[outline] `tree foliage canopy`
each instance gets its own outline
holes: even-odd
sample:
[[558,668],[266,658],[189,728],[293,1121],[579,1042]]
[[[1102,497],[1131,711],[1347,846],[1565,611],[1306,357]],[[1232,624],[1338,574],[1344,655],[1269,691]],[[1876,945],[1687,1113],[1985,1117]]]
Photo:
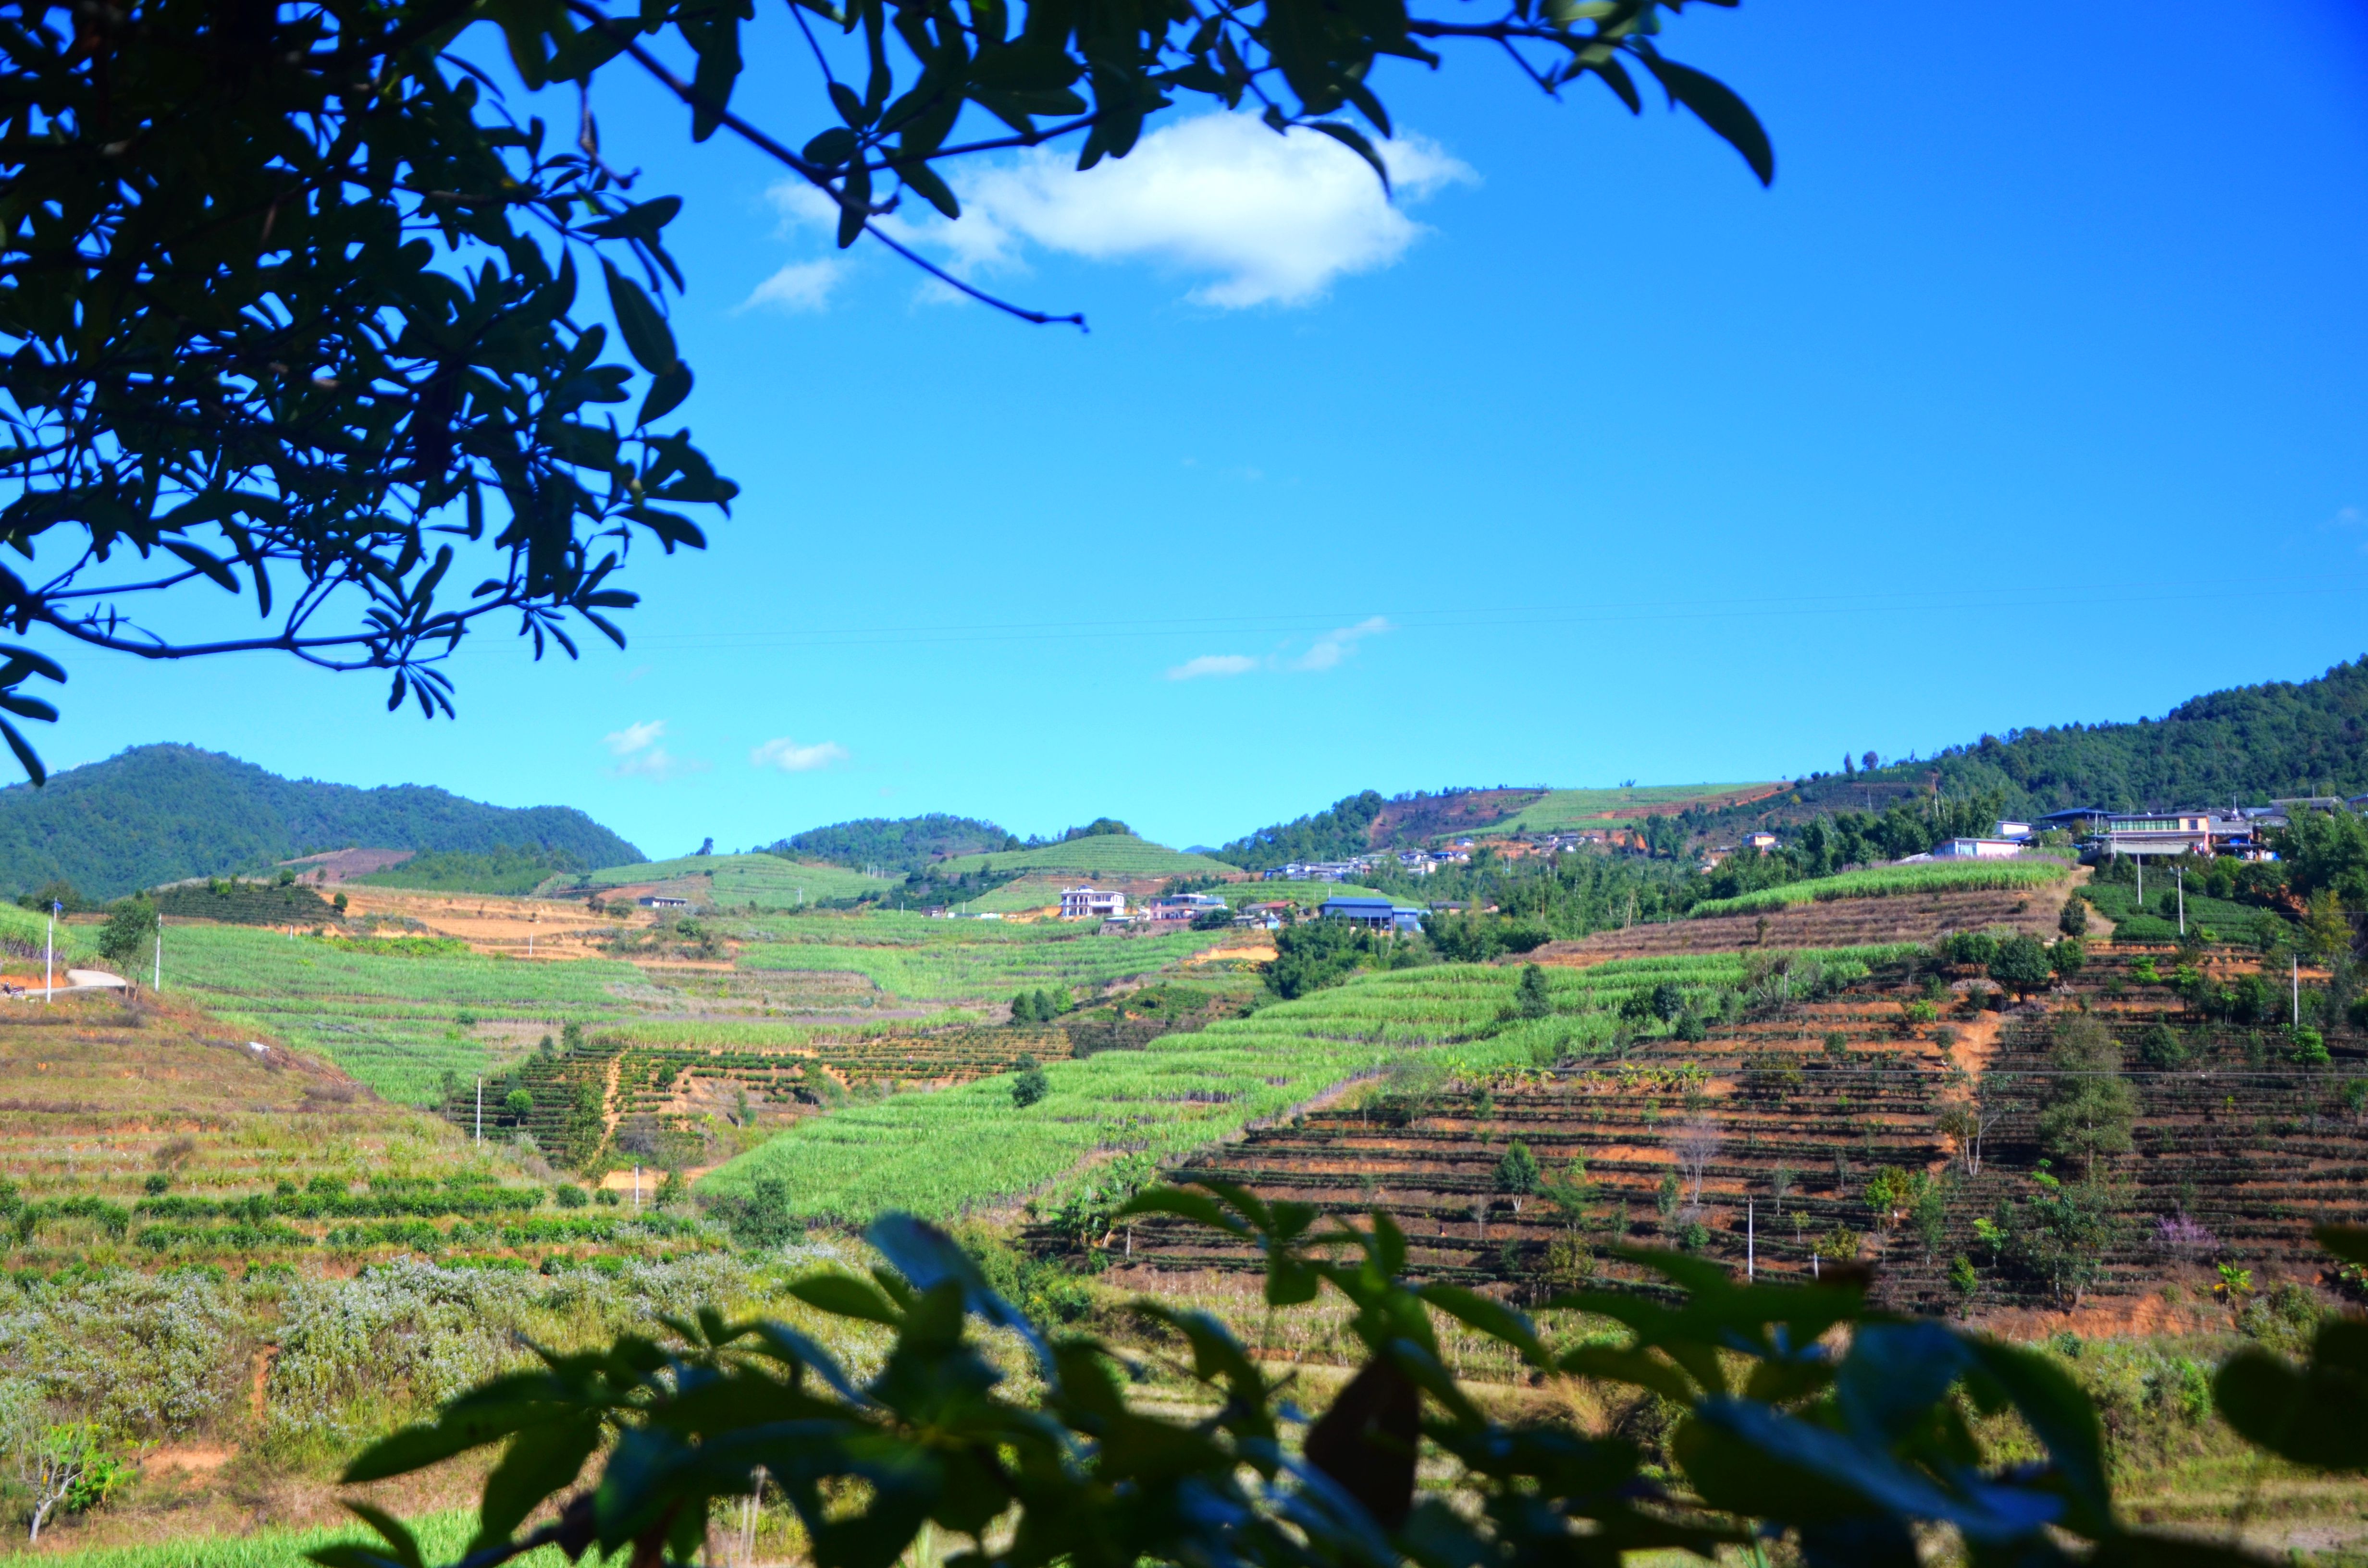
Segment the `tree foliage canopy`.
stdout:
[[[1337,1300],[1363,1365],[1292,1446],[1286,1391],[1214,1315],[1139,1298],[1127,1313],[1178,1348],[1172,1369],[1196,1385],[1185,1414],[1125,1397],[1134,1356],[1090,1334],[1044,1332],[944,1233],[905,1215],[883,1215],[868,1233],[887,1267],[809,1277],[788,1289],[811,1309],[885,1331],[886,1351],[867,1379],[788,1324],[728,1321],[712,1308],[579,1353],[541,1352],[543,1365],[495,1380],[360,1454],[342,1479],[365,1484],[495,1447],[469,1564],[488,1568],[546,1544],[650,1568],[693,1561],[717,1508],[746,1497],[761,1470],[799,1517],[817,1568],[892,1568],[929,1526],[967,1538],[966,1568],[1132,1568],[1145,1562],[1218,1568],[1462,1568],[1481,1563],[1615,1564],[1649,1551],[1725,1562],[1777,1541],[1812,1568],[1917,1562],[1919,1543],[1938,1539],[1975,1562],[2232,1567],[2253,1561],[2234,1545],[2134,1528],[2117,1506],[2099,1411],[2070,1374],[2042,1351],[1865,1308],[1862,1272],[1844,1266],[1812,1288],[1740,1282],[1706,1259],[1611,1249],[1654,1278],[1655,1292],[1584,1290],[1546,1303],[1610,1319],[1615,1333],[1553,1346],[1526,1314],[1474,1291],[1406,1278],[1407,1239],[1385,1211],[1350,1221],[1222,1186],[1146,1191],[1111,1216],[1159,1215],[1212,1227],[1263,1252],[1270,1308]],[[2302,1465],[2341,1471],[2368,1465],[2368,1337],[2354,1319],[2322,1326],[2304,1368],[2256,1350],[2232,1359],[2214,1392],[2241,1435]],[[1650,1456],[1625,1426],[1600,1436],[1526,1412],[1508,1420],[1462,1386],[1440,1346],[1440,1321],[1501,1346],[1536,1377],[1571,1377],[1666,1414],[1666,1455]],[[416,1537],[380,1508],[351,1504],[382,1539],[314,1550],[323,1568],[426,1568]],[[1010,1335],[1035,1376],[1007,1378],[970,1320]],[[2344,1257],[2368,1258],[2368,1233],[2321,1229]],[[1449,1471],[1449,1484],[1417,1489],[1418,1447]],[[1987,1431],[2010,1413],[2011,1449],[1993,1453]]]

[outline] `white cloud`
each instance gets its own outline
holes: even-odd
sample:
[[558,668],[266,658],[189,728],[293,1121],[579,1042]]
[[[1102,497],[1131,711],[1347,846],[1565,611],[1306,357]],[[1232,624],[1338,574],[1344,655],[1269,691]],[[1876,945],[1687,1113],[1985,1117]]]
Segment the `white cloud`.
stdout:
[[1351,626],[1335,629],[1319,636],[1304,653],[1292,656],[1277,653],[1262,658],[1243,654],[1203,654],[1169,668],[1165,676],[1172,681],[1209,676],[1235,676],[1267,669],[1315,674],[1334,669],[1352,654],[1360,640],[1397,630],[1384,618],[1376,616]]
[[709,770],[710,765],[703,760],[677,757],[657,743],[666,731],[665,721],[649,721],[632,724],[603,738],[610,754],[621,760],[609,770],[613,776],[623,778],[640,777],[663,781]]
[[[1214,113],[1167,123],[1143,138],[1128,156],[1077,173],[1074,152],[1038,147],[1003,164],[956,171],[963,219],[888,217],[878,222],[897,239],[938,251],[962,275],[1020,267],[1030,246],[1108,262],[1146,261],[1205,279],[1187,295],[1193,302],[1224,308],[1305,304],[1320,298],[1337,278],[1388,267],[1426,231],[1401,208],[1454,184],[1476,182],[1474,170],[1414,134],[1377,144],[1395,183],[1395,204],[1359,156],[1322,133],[1298,130],[1279,136],[1249,115]],[[816,229],[835,223],[836,208],[803,182],[783,182],[769,193],[785,220]],[[953,297],[939,286],[928,295]]]
[[666,733],[665,721],[650,721],[632,724],[604,736],[604,743],[613,756],[623,757],[649,747]]
[[1357,643],[1364,638],[1387,632],[1395,629],[1385,618],[1372,617],[1353,626],[1335,630],[1323,635],[1302,655],[1291,662],[1290,667],[1300,671],[1319,672],[1335,668],[1355,650]]
[[786,312],[818,312],[826,309],[831,294],[848,272],[848,264],[839,257],[833,256],[786,265],[759,284],[737,309],[743,311],[767,307]]
[[1172,681],[1212,676],[1233,676],[1249,673],[1259,667],[1260,661],[1251,656],[1234,654],[1212,654],[1194,657],[1167,670],[1165,676]]
[[750,766],[759,768],[775,768],[786,772],[803,772],[821,768],[849,759],[850,754],[835,741],[802,745],[790,737],[780,737],[764,742],[751,750],[749,757]]

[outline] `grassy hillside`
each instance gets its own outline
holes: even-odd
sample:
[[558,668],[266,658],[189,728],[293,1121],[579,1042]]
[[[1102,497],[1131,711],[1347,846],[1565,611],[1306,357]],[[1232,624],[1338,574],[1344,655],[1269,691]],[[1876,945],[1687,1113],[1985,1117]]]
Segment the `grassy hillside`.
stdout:
[[945,862],[942,869],[951,875],[979,869],[995,872],[1059,871],[1086,876],[1155,878],[1237,874],[1239,869],[1205,856],[1188,854],[1125,834],[1102,833],[1035,847],[960,858]]
[[502,846],[488,853],[463,851],[430,851],[397,865],[354,880],[364,884],[426,891],[479,892],[494,895],[524,896],[552,876],[579,869],[573,858],[563,852]]
[[1579,828],[1605,826],[1606,812],[1616,818],[1630,818],[1654,808],[1666,810],[1698,804],[1724,807],[1739,797],[1774,789],[1773,783],[1736,783],[1554,790],[1520,812],[1486,828],[1487,835],[1569,831]]
[[268,869],[272,863],[314,850],[356,846],[489,854],[504,845],[564,853],[578,866],[600,866],[640,858],[640,851],[577,810],[559,807],[501,808],[466,800],[439,789],[407,785],[372,789],[284,778],[227,756],[169,744],[133,748],[107,760],[53,775],[44,789],[24,784],[0,789],[0,890],[30,890],[60,878],[91,898],[112,898],[170,881]]
[[602,888],[699,877],[712,877],[714,903],[724,907],[754,906],[778,908],[889,892],[900,884],[835,865],[789,860],[771,854],[693,856],[609,867],[577,880],[578,885]]

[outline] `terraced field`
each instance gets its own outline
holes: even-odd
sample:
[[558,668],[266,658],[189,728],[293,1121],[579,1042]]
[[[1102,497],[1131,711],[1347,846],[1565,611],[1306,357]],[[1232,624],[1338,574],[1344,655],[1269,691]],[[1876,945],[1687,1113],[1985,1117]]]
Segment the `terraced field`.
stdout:
[[[1383,1207],[1408,1231],[1416,1264],[1434,1278],[1543,1290],[1626,1272],[1600,1255],[1611,1241],[1685,1245],[1741,1267],[1808,1273],[1818,1253],[1874,1258],[1884,1300],[1918,1311],[2024,1312],[2065,1306],[2061,1290],[1979,1233],[2007,1205],[2044,1198],[2037,1112],[2059,1080],[2048,1059],[2054,1017],[2046,1006],[1968,1014],[1952,1000],[1940,1021],[1918,1022],[1906,1008],[1930,995],[1925,978],[1904,966],[1814,1002],[1758,1011],[1691,1045],[1667,1038],[1640,1043],[1624,1062],[1463,1070],[1445,1083],[1293,1119],[1194,1153],[1172,1172],[1183,1179],[1223,1179],[1344,1214]],[[2080,1293],[2092,1321],[2157,1321],[2175,1298],[2209,1311],[2219,1263],[2251,1269],[2257,1291],[2282,1280],[2318,1285],[2327,1261],[2307,1235],[2312,1223],[2368,1220],[2368,1042],[2349,1035],[2330,1040],[2333,1062],[2321,1069],[2292,1065],[2278,1030],[2234,1028],[2180,1015],[2178,998],[2117,956],[2095,960],[2055,1007],[2086,1007],[2121,1040],[2140,1107],[2132,1154],[2109,1160],[2112,1217],[2089,1249],[2101,1267]],[[1194,1228],[1151,1220],[1105,1240],[1140,1271],[1255,1268],[1257,1260]],[[1989,1074],[1992,1116],[1977,1176],[1941,1122],[1974,1074]],[[2193,1056],[2175,1071],[2146,1067],[2137,1051],[2141,1033],[2170,1018]],[[1500,1170],[1517,1139],[1543,1169],[1537,1191],[1511,1191]],[[1889,1167],[1933,1196],[1919,1205],[1874,1181]],[[2224,978],[2246,971],[2247,954],[2225,949],[2208,960]],[[1974,1272],[1952,1282],[1949,1267],[1962,1256]]]
[[2042,858],[1987,861],[1943,861],[1883,866],[1798,881],[1731,898],[1704,901],[1690,911],[1694,918],[1765,914],[1804,903],[1923,895],[1967,889],[2007,889],[2027,892],[2064,881],[2073,870],[2068,862]]
[[566,1212],[500,1150],[482,1150],[432,1118],[384,1102],[319,1058],[219,1037],[211,1019],[178,1008],[80,996],[0,1018],[0,1078],[10,1089],[0,1108],[0,1161],[14,1204],[0,1248],[20,1270],[96,1259],[121,1266],[305,1258],[335,1254],[346,1263],[405,1252],[450,1258],[499,1256],[522,1268],[549,1255],[666,1256],[712,1245],[700,1225],[590,1207]]
[[[1609,1047],[1620,1031],[1620,1006],[1663,984],[1697,995],[1746,978],[1747,960],[1732,955],[1714,959],[1662,959],[1555,975],[1552,986],[1562,1015],[1531,1021],[1513,1016],[1518,971],[1463,964],[1362,976],[1348,984],[1142,1046],[1047,1065],[1051,1097],[1022,1111],[1012,1105],[1008,1078],[984,1078],[954,1090],[848,1108],[800,1125],[707,1178],[716,1190],[739,1190],[757,1174],[781,1176],[803,1213],[859,1221],[887,1206],[944,1217],[1036,1198],[1053,1203],[1101,1162],[1123,1156],[1172,1157],[1288,1112],[1357,1082],[1394,1071],[1450,1074],[1520,1067]],[[1876,955],[1829,955],[1839,972],[1859,972]]]
[[1102,933],[1092,923],[1039,924],[936,920],[918,915],[873,913],[860,916],[816,915],[734,924],[734,930],[751,938],[738,953],[737,965],[743,971],[790,971],[858,972],[894,997],[919,1002],[1006,1000],[1018,990],[1054,985],[1090,986],[1139,978],[1235,938],[1229,932],[1179,933],[1157,936]]
[[1538,962],[1581,965],[1638,955],[1839,949],[1876,944],[1927,941],[1955,931],[2017,930],[2052,939],[2062,903],[2078,879],[2044,884],[2036,889],[1939,889],[1910,895],[1793,903],[1764,913],[1657,922],[1595,933],[1582,939],[1550,943],[1530,955]]
[[230,1026],[299,1050],[318,1052],[383,1096],[414,1104],[431,1103],[445,1073],[472,1076],[568,1023],[594,1024],[624,1017],[632,1008],[621,993],[645,979],[632,964],[604,958],[538,963],[433,947],[407,955],[400,945],[358,949],[258,927],[188,924],[168,929],[167,996],[190,999]]

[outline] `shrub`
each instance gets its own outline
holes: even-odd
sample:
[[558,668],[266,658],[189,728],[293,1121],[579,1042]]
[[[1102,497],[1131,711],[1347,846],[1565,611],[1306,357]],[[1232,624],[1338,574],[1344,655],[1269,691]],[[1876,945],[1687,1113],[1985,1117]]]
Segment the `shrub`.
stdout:
[[2146,1066],[2160,1070],[2177,1069],[2189,1059],[2189,1051],[2181,1036],[2167,1025],[2158,1022],[2148,1026],[2140,1033],[2138,1043],[2139,1058]]
[[2290,1037],[2289,1061],[2296,1065],[2321,1066],[2330,1064],[2331,1058],[2319,1030],[2305,1027],[2294,1029]]
[[1554,1008],[1543,968],[1533,963],[1524,966],[1516,992],[1516,1010],[1519,1017],[1527,1019],[1538,1019],[1552,1016]]
[[2049,962],[2055,974],[2066,980],[2077,976],[2085,966],[2087,953],[2085,941],[2078,936],[2067,935],[2061,937],[2049,950]]
[[1523,1195],[1533,1193],[1539,1185],[1540,1166],[1524,1142],[1517,1140],[1511,1143],[1497,1167],[1496,1182],[1499,1190],[1511,1194]]
[[584,1188],[572,1183],[562,1183],[552,1188],[553,1199],[560,1209],[578,1209],[586,1207],[590,1200]]
[[1982,932],[1960,932],[1950,937],[1945,945],[1945,955],[1950,961],[1956,964],[1987,969],[1997,955],[1998,942],[1993,937]]
[[1049,1080],[1032,1055],[1022,1055],[1016,1065],[1016,1074],[1010,1089],[1015,1108],[1024,1109],[1043,1100],[1049,1095]]
[[1997,953],[1987,967],[1988,976],[2019,997],[2047,988],[2053,972],[2047,949],[2033,937],[2020,933],[1998,944]]
[[2058,923],[2059,932],[2067,937],[2085,936],[2089,926],[2088,909],[2085,901],[2078,896],[2067,898],[2059,916]]

